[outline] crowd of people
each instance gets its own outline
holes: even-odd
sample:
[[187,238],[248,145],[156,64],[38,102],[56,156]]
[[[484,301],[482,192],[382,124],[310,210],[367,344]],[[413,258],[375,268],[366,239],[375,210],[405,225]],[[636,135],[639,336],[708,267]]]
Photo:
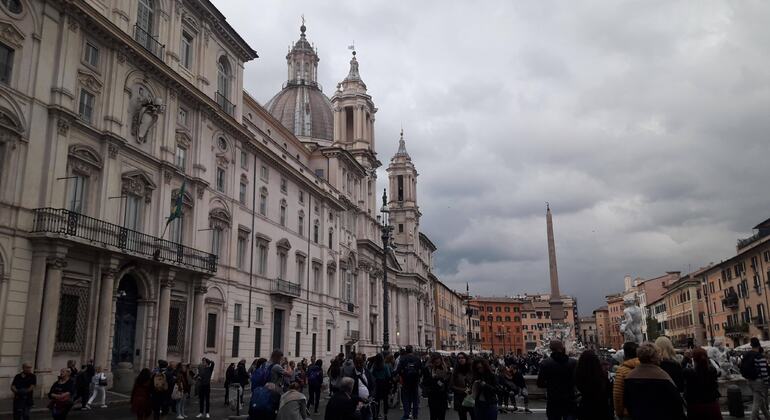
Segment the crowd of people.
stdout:
[[[548,358],[537,354],[496,356],[491,354],[416,354],[410,346],[394,353],[379,353],[369,356],[362,353],[339,354],[326,365],[319,359],[288,361],[280,350],[273,351],[269,359],[255,359],[247,369],[245,360],[229,365],[224,376],[225,404],[238,408],[255,420],[308,420],[311,412],[318,415],[321,397],[328,391],[324,420],[387,420],[390,411],[400,406],[400,420],[418,419],[421,400],[426,399],[430,420],[445,420],[447,411],[454,410],[460,420],[496,420],[499,413],[518,411],[529,413],[529,394],[524,375],[536,374],[538,387],[546,391],[546,414],[549,419],[607,420],[616,419],[722,419],[717,382],[719,371],[704,349],[694,348],[679,356],[667,337],[658,337],[654,343],[624,343],[621,361],[606,353],[584,350],[577,359],[567,356],[563,342],[552,341]],[[205,358],[196,366],[159,360],[154,368],[140,370],[131,393],[130,408],[139,420],[156,419],[169,414],[180,420],[188,417],[187,402],[195,394],[199,401],[197,418],[210,418],[210,400],[214,362]],[[48,408],[54,420],[65,419],[78,402],[80,411],[107,407],[106,392],[108,378],[101,367],[90,362],[79,369],[70,361],[50,388]],[[752,419],[758,419],[761,414],[770,419],[768,404],[770,369],[758,339],[751,338],[752,351],[742,356],[739,370],[747,380],[753,396]],[[37,381],[31,365],[25,363],[12,382],[14,420],[28,420]]]

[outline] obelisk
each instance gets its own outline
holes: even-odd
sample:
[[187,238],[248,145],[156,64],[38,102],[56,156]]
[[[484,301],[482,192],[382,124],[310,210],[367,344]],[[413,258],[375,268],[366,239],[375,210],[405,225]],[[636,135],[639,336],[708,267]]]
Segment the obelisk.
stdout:
[[564,312],[559,287],[554,237],[552,215],[549,204],[547,202],[547,212],[546,216],[547,222],[547,237],[549,257],[550,283],[551,291],[550,302],[550,316],[552,323],[559,323],[564,321]]

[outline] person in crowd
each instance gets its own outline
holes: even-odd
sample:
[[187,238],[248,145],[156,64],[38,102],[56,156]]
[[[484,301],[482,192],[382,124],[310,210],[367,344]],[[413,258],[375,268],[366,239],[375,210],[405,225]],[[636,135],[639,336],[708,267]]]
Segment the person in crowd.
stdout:
[[518,411],[517,400],[517,396],[521,396],[524,406],[524,413],[533,413],[529,408],[528,390],[525,379],[521,369],[518,364],[514,363],[511,367],[512,376],[515,387],[514,393],[511,398],[513,403],[513,412]]
[[141,370],[134,383],[131,394],[130,401],[131,412],[137,417],[137,420],[148,420],[152,413],[152,402],[151,397],[153,385],[152,374],[150,370],[146,368]]
[[323,363],[321,359],[317,359],[308,370],[308,388],[309,392],[308,409],[312,406],[315,414],[317,414],[320,401],[321,390],[324,376],[322,367]]
[[471,388],[471,394],[475,399],[474,409],[475,413],[475,420],[496,420],[498,415],[497,406],[497,392],[498,386],[496,377],[491,370],[489,363],[485,358],[478,358],[473,361],[472,366],[473,380]]
[[669,338],[664,336],[660,336],[655,341],[655,346],[658,351],[660,359],[660,368],[664,370],[671,377],[680,393],[684,391],[684,381],[682,364],[677,359],[677,355],[673,346]]
[[575,374],[575,385],[581,396],[577,409],[577,418],[581,420],[613,420],[614,416],[611,408],[612,394],[611,384],[607,375],[602,366],[599,358],[593,350],[585,350],[581,355],[577,363]]
[[693,367],[692,353],[692,349],[689,349],[689,348],[684,351],[681,362],[682,368],[684,369]]
[[371,406],[369,403],[369,398],[372,393],[374,385],[374,380],[369,372],[366,368],[366,356],[361,353],[357,354],[351,353],[353,357],[353,368],[352,377],[354,380],[354,387],[351,396],[358,407],[358,416],[360,420],[368,420],[372,417]]
[[81,404],[80,410],[87,409],[88,401],[90,393],[89,388],[95,372],[91,361],[88,365],[82,365],[80,370],[74,378],[76,390],[76,395],[72,403],[76,403],[79,399]]
[[249,383],[249,374],[246,368],[246,360],[242,358],[237,365],[233,384],[234,382],[241,386],[239,404],[243,405],[243,399],[244,391]]
[[546,405],[546,412],[549,420],[561,420],[575,415],[576,407],[574,388],[574,377],[576,365],[575,360],[568,357],[565,352],[565,348],[562,342],[558,340],[554,340],[548,345],[552,355],[542,361],[537,380],[537,385],[542,388],[546,389],[547,400]]
[[420,396],[418,387],[422,368],[422,363],[418,357],[414,355],[412,345],[407,345],[404,351],[404,354],[399,357],[398,365],[395,373],[401,378],[401,395],[403,410],[402,420],[407,420],[411,413],[412,419],[417,419],[419,412]]
[[167,407],[167,400],[169,393],[169,384],[166,372],[168,369],[168,362],[164,360],[158,360],[157,365],[153,370],[153,387],[151,397],[153,408],[153,419],[158,420],[163,415],[165,415]]
[[441,355],[437,353],[433,353],[430,357],[428,365],[423,369],[422,378],[422,386],[424,394],[427,395],[430,420],[444,420],[446,413],[448,401],[447,396],[449,388],[450,373]]
[[229,402],[229,389],[230,385],[234,382],[236,367],[235,363],[230,363],[225,372],[225,379],[223,384],[225,392],[224,405],[227,406]]
[[281,395],[279,388],[273,383],[268,382],[264,384],[265,385],[253,387],[250,400],[249,415],[249,420],[275,420],[279,406]]
[[344,377],[339,380],[338,389],[333,395],[326,406],[326,410],[324,414],[324,420],[357,420],[357,405],[351,396],[354,386],[354,382],[353,378],[348,377]]
[[685,400],[687,404],[687,414],[689,420],[722,420],[721,412],[718,400],[720,395],[718,389],[717,379],[719,375],[715,367],[711,364],[706,350],[699,348],[695,348],[692,353],[694,368],[686,368],[683,373],[684,380]]
[[209,419],[211,382],[214,366],[214,362],[204,357],[198,368],[197,378],[199,402],[199,414],[195,417],[199,418],[204,417]]
[[276,420],[304,420],[309,419],[309,415],[307,407],[307,398],[300,390],[301,384],[297,382],[291,382],[288,391],[283,394],[280,398],[278,411]]
[[683,402],[676,386],[668,374],[659,367],[659,356],[657,348],[651,343],[643,343],[637,350],[639,365],[629,372],[624,379],[623,400],[630,416],[634,420],[664,419],[677,420],[684,420]]
[[330,397],[337,391],[338,387],[338,382],[341,375],[341,366],[339,356],[337,356],[330,362],[330,366],[327,371],[327,375],[329,378],[329,395]]
[[71,378],[72,370],[68,367],[60,370],[60,374],[57,381],[53,383],[49,391],[48,396],[50,401],[48,407],[54,420],[65,420],[73,404],[73,398],[75,391],[74,381]]
[[292,373],[291,371],[287,370],[288,364],[283,356],[283,351],[277,349],[272,352],[270,360],[271,369],[269,382],[273,383],[281,390],[283,390],[285,382],[291,377]]
[[191,388],[191,384],[187,365],[180,363],[177,368],[176,373],[176,383],[175,385],[177,394],[175,399],[177,419],[182,419],[186,418],[186,402],[190,395]]
[[750,339],[751,350],[743,355],[740,367],[740,373],[748,382],[751,390],[753,399],[752,408],[752,420],[758,419],[760,410],[766,419],[770,419],[770,412],[768,412],[768,385],[770,381],[770,375],[768,375],[768,364],[759,340],[756,336]]
[[31,363],[22,363],[22,371],[13,378],[11,385],[11,389],[13,396],[12,408],[13,416],[13,420],[30,420],[30,410],[34,402],[33,393],[36,386],[36,377],[33,373],[33,369]]
[[91,409],[91,404],[99,397],[101,402],[100,407],[103,408],[107,408],[106,401],[106,389],[108,384],[106,375],[103,371],[102,366],[97,366],[96,369],[95,374],[91,380],[93,388],[92,394],[88,400],[86,407],[87,409]]
[[376,412],[374,414],[375,419],[379,418],[380,413],[382,413],[384,420],[387,420],[387,416],[389,407],[389,403],[388,399],[392,385],[392,371],[390,365],[385,363],[385,359],[380,352],[373,357],[371,372],[374,383],[375,396],[374,396]]
[[507,413],[509,409],[512,409],[511,400],[511,396],[514,394],[516,386],[513,382],[513,375],[508,365],[500,365],[498,368],[497,376],[499,387],[498,397],[499,405],[498,411],[501,413]]
[[624,405],[624,381],[626,376],[639,365],[639,361],[637,357],[637,344],[633,342],[626,342],[623,346],[623,361],[617,368],[615,374],[613,386],[613,402],[616,415],[621,419],[628,417],[629,414]]
[[456,364],[451,376],[450,383],[450,387],[454,395],[453,400],[453,408],[458,414],[459,420],[468,420],[468,415],[470,415],[470,420],[475,420],[475,415],[474,410],[470,407],[466,407],[461,404],[468,394],[472,383],[471,364],[467,355],[463,352],[456,355]]

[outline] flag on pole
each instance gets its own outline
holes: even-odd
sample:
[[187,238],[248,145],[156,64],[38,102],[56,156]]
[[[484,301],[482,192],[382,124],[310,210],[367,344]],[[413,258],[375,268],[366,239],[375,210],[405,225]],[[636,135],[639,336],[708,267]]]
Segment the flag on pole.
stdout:
[[176,219],[182,217],[184,195],[186,184],[186,178],[182,185],[176,198],[175,203],[170,215],[167,220],[166,226]]

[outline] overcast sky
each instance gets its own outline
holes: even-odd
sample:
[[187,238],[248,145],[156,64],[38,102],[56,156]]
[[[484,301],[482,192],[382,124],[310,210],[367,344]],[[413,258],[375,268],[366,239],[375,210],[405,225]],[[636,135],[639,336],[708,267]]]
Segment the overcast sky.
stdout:
[[418,198],[423,215],[421,228],[438,246],[436,271],[442,281],[461,290],[468,281],[474,294],[505,295],[548,290],[545,201],[552,203],[562,292],[577,296],[581,315],[604,303],[604,295],[621,290],[625,274],[650,278],[671,270],[687,271],[734,255],[736,239],[750,235],[753,226],[770,216],[768,185],[770,134],[770,3],[762,1],[508,1],[288,1],[214,0],[215,4],[261,57],[245,66],[245,88],[264,104],[279,90],[286,77],[285,52],[299,36],[300,16],[305,15],[308,39],[319,48],[319,80],[328,96],[348,72],[350,54],[346,47],[355,41],[362,76],[377,107],[376,122],[377,153],[385,166],[397,148],[398,130],[403,123],[408,150],[419,171]]

